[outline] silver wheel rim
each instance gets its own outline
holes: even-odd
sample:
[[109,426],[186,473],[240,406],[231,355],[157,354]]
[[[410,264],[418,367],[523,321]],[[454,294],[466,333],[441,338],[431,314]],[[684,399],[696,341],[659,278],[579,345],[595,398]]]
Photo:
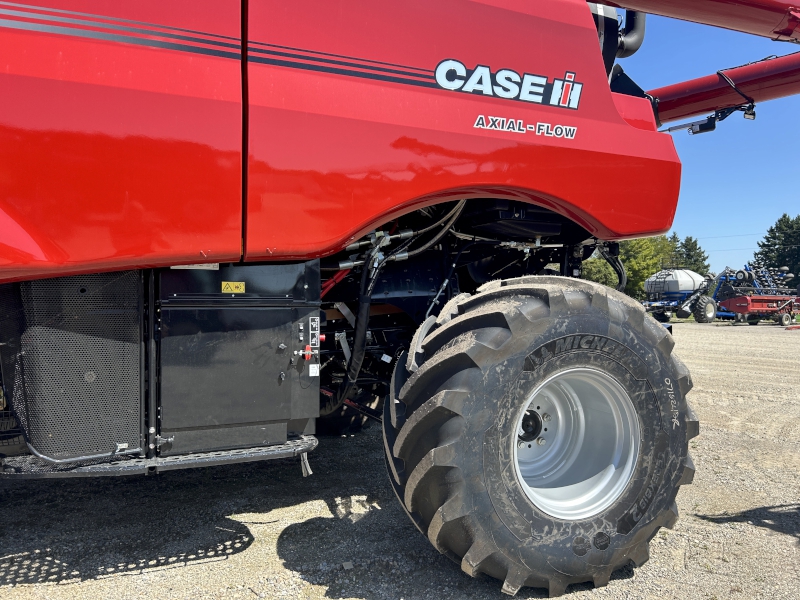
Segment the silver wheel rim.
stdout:
[[[587,368],[574,368],[555,374],[538,386],[526,400],[517,419],[513,444],[513,455],[517,477],[531,502],[542,511],[554,517],[566,520],[581,520],[600,514],[618,499],[629,483],[639,456],[640,430],[637,414],[629,395],[614,378],[598,370]],[[534,439],[529,439],[535,432],[537,423],[541,429]]]
[[711,318],[715,316],[716,312],[715,308],[713,304],[709,302],[706,306],[705,311],[706,316],[707,318]]

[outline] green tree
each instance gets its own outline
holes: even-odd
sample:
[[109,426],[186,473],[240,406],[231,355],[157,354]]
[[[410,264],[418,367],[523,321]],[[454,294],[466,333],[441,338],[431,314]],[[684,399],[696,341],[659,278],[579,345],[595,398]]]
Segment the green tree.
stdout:
[[701,248],[698,241],[691,236],[687,236],[684,240],[679,242],[677,246],[676,258],[675,265],[685,267],[699,274],[704,275],[708,273],[710,268],[708,261],[708,256],[705,251]]
[[669,257],[668,264],[662,265],[665,267],[679,266],[680,259],[681,259],[679,250],[681,242],[680,238],[677,233],[673,231],[671,235],[668,239],[671,246],[671,256]]
[[612,288],[616,288],[618,281],[616,273],[604,258],[598,256],[596,253],[591,258],[583,262],[582,269],[582,278],[591,281],[597,282]]
[[620,245],[620,258],[626,269],[627,275],[627,284],[624,292],[633,298],[640,299],[645,299],[644,283],[647,278],[662,269],[663,265],[670,263],[674,250],[673,244],[666,235],[624,241]]
[[754,254],[755,261],[763,264],[768,267],[778,267],[787,266],[796,276],[795,283],[800,277],[800,214],[793,218],[787,214],[783,214],[774,225],[769,228],[763,240],[758,242],[759,250]]
[[[705,254],[693,238],[688,237],[683,241],[674,233],[669,237],[664,235],[624,241],[620,243],[620,259],[625,267],[627,276],[626,294],[637,299],[645,299],[644,283],[647,278],[666,267],[678,264],[684,266],[676,257],[680,256],[681,248],[688,248],[687,256],[706,258]],[[596,254],[583,263],[583,278],[612,287],[617,285],[617,275],[607,262]],[[708,269],[706,264],[703,271],[701,262],[698,272],[706,273]]]

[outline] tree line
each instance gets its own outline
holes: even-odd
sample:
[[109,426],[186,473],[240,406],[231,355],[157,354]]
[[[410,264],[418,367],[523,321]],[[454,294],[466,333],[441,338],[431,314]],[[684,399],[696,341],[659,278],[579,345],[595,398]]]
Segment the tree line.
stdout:
[[[620,242],[620,258],[626,269],[628,278],[625,293],[637,299],[645,299],[644,283],[647,278],[665,268],[686,268],[705,276],[709,271],[708,255],[701,247],[698,240],[689,235],[682,239],[674,232],[669,236],[663,235]],[[759,250],[755,252],[753,261],[768,267],[787,267],[800,278],[800,214],[793,218],[784,213],[767,232],[762,241],[758,242]],[[617,277],[610,265],[597,255],[583,263],[583,278],[613,287],[617,286]]]

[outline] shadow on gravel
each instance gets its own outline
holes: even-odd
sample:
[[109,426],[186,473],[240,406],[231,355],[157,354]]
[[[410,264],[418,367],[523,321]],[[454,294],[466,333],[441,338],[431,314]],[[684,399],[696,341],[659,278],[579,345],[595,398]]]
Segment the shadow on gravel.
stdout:
[[187,490],[180,477],[152,478],[22,482],[0,487],[0,504],[2,508],[0,540],[0,586],[75,581],[118,575],[138,574],[147,569],[177,568],[191,563],[224,560],[231,555],[246,550],[254,540],[247,526],[228,517],[203,490]]
[[[20,480],[0,477],[0,586],[71,582],[123,575],[131,576],[156,569],[172,569],[202,562],[214,569],[213,563],[246,551],[256,538],[250,528],[273,523],[270,511],[325,497],[332,507],[350,494],[369,494],[372,489],[388,495],[384,478],[364,470],[364,462],[375,461],[384,475],[379,443],[366,437],[325,439],[317,451],[308,456],[316,474],[304,480],[298,458],[169,472],[154,476]],[[362,445],[375,446],[374,457],[362,451]]]
[[[388,482],[383,457],[382,438],[373,431],[358,437],[366,447],[363,456],[351,451],[330,455],[341,470],[335,473],[323,472],[324,466],[314,471],[331,515],[298,521],[283,529],[277,541],[277,553],[286,568],[295,572],[310,584],[327,586],[326,598],[358,598],[368,600],[383,600],[388,598],[423,599],[500,599],[509,597],[501,593],[501,582],[485,576],[473,579],[462,572],[460,566],[438,552],[414,526],[402,509]],[[524,599],[549,597],[546,589],[524,588],[515,597]],[[613,573],[611,582],[633,578],[633,568],[622,568]],[[594,589],[591,583],[569,586],[568,592]],[[356,485],[350,488],[340,484],[341,477],[352,478]]]
[[[271,511],[296,507],[296,512],[281,515],[293,521],[279,533],[276,550],[285,567],[307,582],[327,586],[327,597],[386,598],[503,598],[499,582],[487,578],[471,579],[454,563],[438,553],[416,529],[402,511],[387,481],[380,432],[373,428],[352,438],[323,438],[317,450],[309,456],[314,475],[303,479],[298,460],[283,460],[171,472],[152,477],[39,480],[0,480],[0,586],[73,582],[116,576],[134,576],[154,570],[177,569],[204,562],[206,570],[214,570],[216,563],[238,555],[254,561],[262,560],[264,551],[250,548],[266,524],[268,531],[278,519]],[[322,499],[331,513],[319,516],[319,507],[304,510],[303,503]],[[521,598],[546,598],[546,590],[525,588],[517,596]],[[621,569],[611,579],[627,579],[633,575],[631,569]],[[570,591],[591,589],[591,584],[571,587]]]
[[[327,503],[334,518],[315,518],[293,524],[283,530],[278,540],[277,551],[286,568],[296,572],[308,583],[327,586],[326,598],[362,598],[366,600],[383,600],[388,598],[423,599],[500,599],[509,597],[501,593],[501,582],[485,576],[474,579],[463,573],[458,565],[436,551],[414,527],[392,496],[390,504],[369,497],[355,498],[353,503],[345,506],[337,501]],[[515,597],[525,599],[548,598],[547,590],[538,588],[523,588]],[[610,584],[634,577],[633,568],[618,569],[612,576]],[[569,586],[567,592],[590,591],[595,587],[591,583]]]
[[696,515],[702,519],[714,523],[749,523],[755,526],[765,528],[783,534],[792,536],[797,539],[798,546],[800,543],[800,504],[785,504],[751,509],[730,515]]

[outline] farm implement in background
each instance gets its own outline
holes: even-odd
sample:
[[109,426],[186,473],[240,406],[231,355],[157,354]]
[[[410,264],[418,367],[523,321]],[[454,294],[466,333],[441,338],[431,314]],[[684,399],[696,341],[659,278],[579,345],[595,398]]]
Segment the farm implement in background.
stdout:
[[679,318],[687,318],[693,315],[697,322],[709,323],[717,319],[728,320],[755,325],[762,320],[771,319],[787,327],[800,312],[800,297],[786,285],[795,277],[786,267],[769,268],[762,265],[748,264],[741,271],[727,267],[718,275],[709,274],[702,276],[688,269],[674,268],[663,269],[646,280],[645,288],[648,298],[643,304],[648,312],[659,322],[666,323],[675,315]]
[[797,291],[789,289],[786,284],[795,277],[786,267],[777,268],[768,268],[761,265],[748,264],[741,270],[726,269],[718,276],[713,296],[718,306],[717,317],[757,326],[761,320],[770,319],[784,326],[789,326],[800,312],[800,299],[797,295]]

